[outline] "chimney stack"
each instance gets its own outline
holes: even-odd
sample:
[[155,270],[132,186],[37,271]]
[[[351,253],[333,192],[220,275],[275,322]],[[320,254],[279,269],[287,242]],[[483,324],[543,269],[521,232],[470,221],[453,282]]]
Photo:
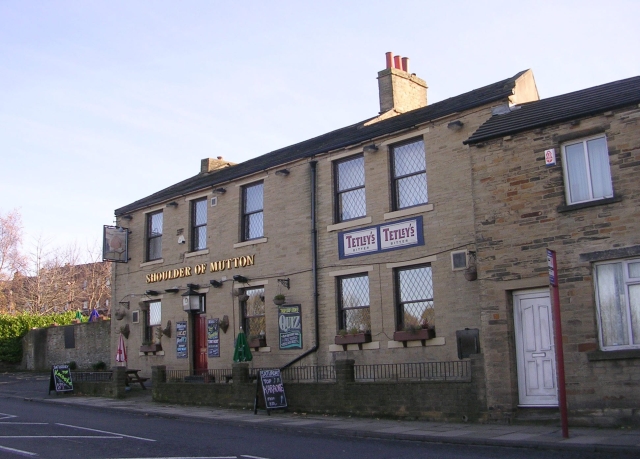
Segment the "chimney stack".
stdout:
[[427,105],[427,85],[425,81],[419,78],[414,74],[409,74],[409,57],[393,56],[393,52],[386,52],[386,68],[378,73],[378,78],[380,105],[380,115],[393,109],[397,112],[402,113],[419,108],[423,107]]
[[236,164],[224,160],[222,156],[218,156],[217,158],[206,158],[201,160],[201,174],[208,173],[227,167],[235,165]]

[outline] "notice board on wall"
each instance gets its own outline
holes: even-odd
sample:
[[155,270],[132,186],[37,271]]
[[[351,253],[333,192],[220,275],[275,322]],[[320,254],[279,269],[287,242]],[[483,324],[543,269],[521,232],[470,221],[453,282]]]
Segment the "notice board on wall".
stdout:
[[279,349],[302,349],[302,333],[301,310],[301,305],[282,305],[278,307],[279,344]]
[[219,328],[219,318],[213,319],[208,319],[207,328],[207,349],[208,357],[220,357],[220,351]]
[[187,321],[177,321],[176,324],[176,358],[188,358],[187,333]]

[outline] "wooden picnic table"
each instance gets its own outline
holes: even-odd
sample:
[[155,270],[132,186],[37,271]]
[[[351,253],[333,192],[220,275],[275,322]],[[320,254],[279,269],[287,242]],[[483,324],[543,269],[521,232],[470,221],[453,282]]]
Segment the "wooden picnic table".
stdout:
[[144,382],[148,380],[149,378],[140,377],[139,372],[142,370],[134,369],[128,369],[126,370],[127,380],[127,386],[131,383],[139,383],[142,388],[142,389],[146,390],[146,388],[144,384]]

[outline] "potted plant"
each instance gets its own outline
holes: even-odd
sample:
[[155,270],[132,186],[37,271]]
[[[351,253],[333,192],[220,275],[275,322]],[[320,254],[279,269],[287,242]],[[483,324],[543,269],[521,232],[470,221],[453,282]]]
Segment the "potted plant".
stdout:
[[157,352],[162,350],[162,347],[160,343],[154,343],[146,341],[140,346],[140,352],[146,352],[144,353],[151,352]]
[[251,335],[249,338],[248,345],[250,348],[254,348],[267,347],[266,338],[264,332],[262,332],[258,335]]
[[366,343],[371,342],[371,335],[370,331],[360,330],[355,327],[353,327],[347,331],[348,330],[343,329],[339,330],[337,335],[335,337],[335,344],[339,345],[358,344]]
[[435,327],[427,322],[423,322],[422,324],[414,324],[405,326],[403,330],[394,332],[393,339],[396,341],[406,342],[407,341],[421,340],[422,341],[436,338]]
[[278,294],[274,296],[273,301],[275,305],[281,305],[285,303],[285,295],[283,294]]

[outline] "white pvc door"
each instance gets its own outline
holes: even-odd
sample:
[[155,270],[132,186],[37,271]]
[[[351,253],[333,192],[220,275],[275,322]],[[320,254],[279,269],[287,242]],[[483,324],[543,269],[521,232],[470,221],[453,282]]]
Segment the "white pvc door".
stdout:
[[558,406],[556,368],[552,313],[548,289],[540,291],[514,292],[514,309],[519,395],[519,404],[531,406]]

